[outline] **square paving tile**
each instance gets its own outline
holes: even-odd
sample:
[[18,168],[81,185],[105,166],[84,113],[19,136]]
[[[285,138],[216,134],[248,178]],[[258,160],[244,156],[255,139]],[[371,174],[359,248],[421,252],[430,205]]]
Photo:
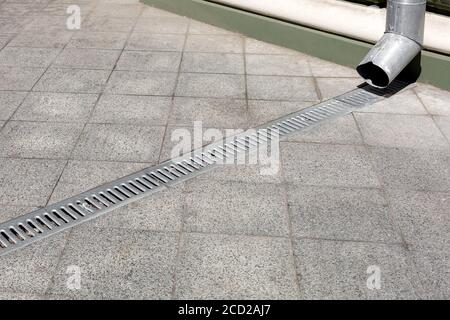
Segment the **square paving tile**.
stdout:
[[146,17],[141,17],[137,22],[134,28],[134,32],[146,32],[150,33],[171,34],[185,34],[187,31],[189,23],[188,19],[184,17],[153,17],[150,19]]
[[70,160],[64,170],[52,195],[49,203],[54,203],[96,187],[103,184],[136,172],[150,165],[149,163],[115,162],[91,161],[86,161]]
[[0,120],[8,120],[25,98],[26,94],[25,92],[0,91]]
[[270,75],[293,76],[312,76],[307,59],[301,56],[289,55],[264,55],[246,54],[246,64],[247,74],[256,75]]
[[0,66],[0,90],[22,90],[26,91],[30,90],[33,86],[39,79],[46,69],[42,68],[18,68],[12,67]]
[[289,239],[219,235],[185,234],[183,237],[180,255],[180,265],[177,269],[176,298],[183,299],[295,299],[299,296],[290,249]]
[[23,206],[15,205],[17,206],[4,205],[0,205],[0,222],[2,223],[18,217],[24,214],[32,212],[36,210],[38,209],[36,207],[28,206]]
[[102,96],[97,104],[94,112],[90,121],[94,123],[114,123],[131,124],[154,125],[166,125],[172,103],[172,99],[168,97],[138,96],[120,95],[111,95],[107,94]]
[[276,100],[288,100],[311,101],[317,101],[317,95],[315,91],[313,79],[305,77],[293,77],[271,76],[248,76],[247,79],[248,93],[249,99]]
[[[300,286],[301,298],[306,299],[418,299],[410,280],[417,276],[412,270],[404,250],[401,246],[369,243],[351,242],[341,242],[305,239],[295,241],[294,254],[296,258],[297,270],[300,280]],[[374,270],[380,270],[380,289],[368,289],[369,276],[374,276]],[[372,265],[375,269],[369,269]]]
[[414,190],[441,191],[450,191],[450,158],[448,151],[409,149],[400,149],[372,148],[371,151],[378,174],[385,185],[390,188],[396,188]]
[[450,297],[450,273],[448,265],[448,262],[450,258],[449,251],[450,253],[449,247],[418,246],[415,246],[411,252],[412,257],[415,266],[418,272],[418,278],[423,292],[421,296],[422,299],[441,299],[448,300]]
[[406,90],[374,104],[358,110],[357,113],[367,113],[406,114],[415,114],[422,115],[427,114],[427,112],[423,105],[413,90]]
[[356,121],[361,129],[364,140],[367,144],[375,146],[411,148],[430,149],[448,149],[448,143],[431,118],[426,116],[383,114],[355,114]]
[[[179,16],[175,14],[168,11],[163,10],[153,7],[148,6],[144,6],[144,8],[142,12],[141,17],[151,18],[154,17],[179,17]],[[132,1],[134,0],[129,0]]]
[[365,82],[359,78],[317,78],[317,84],[322,96],[322,100],[325,100],[354,89],[356,89],[356,87]]
[[32,92],[27,97],[14,115],[13,119],[15,120],[68,122],[73,121],[83,122],[87,121],[88,117],[98,98],[97,94],[74,94],[56,93]]
[[284,169],[285,179],[289,182],[312,185],[338,186],[349,187],[376,187],[380,185],[376,174],[372,166],[372,161],[370,157],[366,152],[365,148],[361,146],[339,145],[306,144],[294,143],[285,143],[281,142],[281,148],[282,164]]
[[0,260],[0,266],[2,270],[0,277],[0,291],[7,290],[15,291],[30,294],[44,294],[48,286],[57,267],[59,257],[64,247],[68,233],[67,231],[29,246],[4,256]]
[[179,77],[176,93],[176,96],[201,97],[230,98],[241,99],[245,98],[245,83],[244,76],[236,75],[214,74],[205,74],[181,73]]
[[28,206],[38,206],[45,205],[59,176],[63,169],[65,161],[29,159],[6,159],[4,158],[0,167],[0,175],[2,183],[0,185],[0,203],[5,204]]
[[108,49],[113,49],[120,50],[124,48],[126,41],[128,37],[128,33],[124,32],[82,32],[82,31],[74,34],[72,38],[67,45],[67,48],[85,48]]
[[245,38],[245,49],[246,53],[255,54],[269,54],[292,55],[304,55],[302,54],[297,51],[282,47],[278,46],[268,43],[249,38]]
[[86,49],[72,48],[65,48],[61,53],[53,64],[54,66],[59,67],[83,69],[113,69],[114,66],[120,55],[121,51],[117,50]]
[[[75,298],[102,299],[169,299],[171,296],[174,265],[175,260],[177,239],[176,235],[153,233],[139,231],[117,230],[89,228],[77,228],[70,236],[50,288],[48,292]],[[66,271],[68,266],[79,266],[81,273],[81,290],[71,290],[66,287],[67,275]]]
[[3,65],[13,67],[40,67],[44,68],[49,66],[50,64],[57,55],[59,53],[59,49],[39,48],[13,47],[7,47],[0,51],[0,64]]
[[62,48],[69,42],[74,33],[66,31],[52,32],[47,32],[46,30],[42,30],[42,33],[38,33],[24,32],[19,34],[10,41],[9,46],[14,47],[23,47],[46,48]]
[[343,66],[310,56],[308,60],[312,73],[316,77],[343,77],[347,78],[354,77],[359,78],[359,76],[355,69],[353,68]]
[[248,235],[277,236],[289,236],[289,230],[287,206],[284,190],[280,185],[272,184],[258,184],[234,182],[226,182],[199,180],[195,180],[186,185],[186,191],[190,193],[186,198],[184,224],[184,230],[191,232],[205,232]]
[[253,100],[248,100],[249,119],[251,126],[255,126],[260,125],[291,113],[296,112],[311,106],[314,102],[306,102],[298,101],[294,102],[284,101],[275,101]]
[[2,138],[0,141],[0,150],[2,155],[8,157],[41,158],[64,159],[68,158],[77,140],[81,133],[82,128],[79,124],[65,123],[24,122],[10,121],[5,126],[2,131]]
[[193,20],[191,20],[189,29],[189,33],[192,34],[201,34],[222,35],[226,35],[231,34],[231,32],[227,30],[208,24]]
[[0,34],[0,49],[1,49],[9,43],[11,39],[12,38],[16,35],[12,34]]
[[144,50],[167,51],[182,51],[184,45],[185,39],[185,35],[173,34],[161,34],[139,33],[132,33],[129,39],[125,48],[127,50]]
[[423,84],[419,84],[414,90],[416,91],[419,97],[423,102],[425,106],[429,113],[435,115],[439,115],[450,116],[450,104],[449,106],[450,93],[447,91],[428,85]]
[[109,80],[106,90],[108,93],[117,94],[153,95],[157,95],[172,96],[175,86],[177,77],[177,73],[147,72],[125,71],[114,71]]
[[244,58],[242,54],[214,53],[195,53],[187,52],[183,54],[183,60],[181,68],[182,73],[183,72],[216,73],[244,74]]
[[88,124],[81,136],[80,141],[74,151],[74,158],[80,160],[126,161],[150,162],[155,163],[158,159],[164,132],[164,127],[148,127],[132,125],[91,124]]
[[248,127],[247,118],[247,109],[245,100],[217,99],[193,98],[182,98],[178,97],[174,99],[174,106],[169,121],[170,124],[193,126],[195,121],[202,121],[202,125],[206,127],[231,128],[240,128],[244,129]]
[[421,245],[433,245],[441,247],[446,246],[450,248],[450,239],[448,236],[450,232],[450,193],[439,193],[411,191],[393,190],[388,190],[388,194],[390,199],[392,214],[397,225],[399,225],[405,239],[409,243]]
[[443,117],[435,116],[434,119],[436,123],[440,129],[442,133],[446,136],[448,141],[450,141],[450,117]]
[[85,93],[100,93],[103,89],[110,73],[110,71],[102,70],[72,69],[49,68],[33,89],[35,91],[60,92]]
[[118,70],[149,71],[172,72],[177,72],[179,68],[181,60],[181,53],[175,52],[162,52],[140,51],[124,51],[121,56],[119,60],[115,69]]
[[400,234],[393,224],[389,211],[388,204],[381,191],[377,189],[365,189],[331,188],[298,186],[290,185],[287,189],[294,237],[305,238],[316,238],[342,240],[367,241],[375,241],[397,243],[401,242]]
[[243,53],[243,38],[237,35],[196,35],[190,34],[187,39],[185,51],[190,52],[205,52],[228,53]]
[[83,30],[87,31],[100,32],[131,32],[136,21],[135,18],[108,17],[91,16],[86,19],[86,21],[82,22]]
[[349,144],[362,144],[362,138],[352,115],[347,115],[332,120],[305,131],[287,137],[287,141],[309,142],[324,143]]
[[135,18],[139,16],[142,11],[144,7],[139,3],[127,3],[123,1],[115,3],[110,1],[109,2],[97,4],[93,9],[91,16],[97,16],[116,17],[131,18]]

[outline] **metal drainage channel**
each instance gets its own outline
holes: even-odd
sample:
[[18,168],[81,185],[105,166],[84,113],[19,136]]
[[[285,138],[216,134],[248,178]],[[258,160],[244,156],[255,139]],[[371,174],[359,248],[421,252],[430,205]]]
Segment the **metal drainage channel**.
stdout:
[[355,110],[370,105],[391,95],[406,87],[408,83],[396,81],[386,89],[376,89],[367,85],[363,85],[353,90],[324,102],[280,118],[250,130],[208,145],[177,158],[172,159],[156,166],[148,168],[90,190],[78,195],[0,224],[0,255],[4,255],[72,227],[88,221],[127,204],[162,190],[166,190],[174,185],[194,177],[219,165],[229,159],[234,159],[238,154],[252,152],[276,139],[311,128],[328,120],[348,114]]

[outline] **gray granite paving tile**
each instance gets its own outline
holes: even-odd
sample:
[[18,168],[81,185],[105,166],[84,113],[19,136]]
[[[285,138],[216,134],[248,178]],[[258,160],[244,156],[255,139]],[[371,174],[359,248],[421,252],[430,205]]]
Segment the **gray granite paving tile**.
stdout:
[[330,62],[310,56],[308,59],[309,64],[311,68],[312,74],[316,77],[343,77],[348,78],[352,77],[357,79],[359,76],[355,69]]
[[182,51],[185,40],[185,36],[178,34],[160,34],[138,33],[132,33],[126,45],[125,49],[130,50],[139,50],[172,51]]
[[183,237],[180,259],[181,264],[177,269],[176,298],[183,299],[295,299],[298,295],[298,289],[290,249],[289,239],[279,238],[269,238],[217,235],[186,234]]
[[144,6],[139,3],[112,3],[106,2],[108,3],[98,3],[93,9],[91,15],[93,17],[113,17],[130,18],[134,18],[138,17],[143,10]]
[[68,158],[77,140],[81,133],[82,128],[79,124],[59,123],[27,122],[9,121],[2,130],[2,138],[0,141],[0,150],[2,155],[6,157],[42,158],[63,159]]
[[[41,12],[46,15],[57,16],[68,16],[67,10],[70,5],[70,3],[49,3]],[[81,14],[83,15],[87,15],[91,12],[95,5],[95,3],[91,2],[75,2],[74,0],[74,4],[78,5],[80,9]]]
[[65,31],[55,32],[47,32],[43,29],[42,33],[36,33],[24,32],[19,34],[12,39],[8,46],[13,47],[24,47],[47,48],[61,48],[65,46],[70,40],[73,34],[73,33]]
[[189,33],[192,34],[201,34],[222,35],[226,35],[231,34],[233,33],[229,31],[221,28],[216,27],[212,25],[193,20],[191,20],[189,29]]
[[114,71],[109,80],[106,90],[108,93],[117,94],[153,95],[157,95],[172,96],[175,86],[177,77],[177,73],[147,72],[125,71]]
[[243,38],[237,35],[196,35],[190,34],[187,38],[186,46],[185,50],[188,52],[204,52],[227,53],[243,53]]
[[53,64],[53,66],[58,67],[72,68],[83,69],[113,69],[114,66],[120,55],[121,51],[117,50],[86,49],[72,48],[65,48],[58,57]]
[[449,103],[450,99],[450,93],[447,91],[428,85],[422,84],[418,84],[418,86],[414,89],[424,104],[429,113],[435,115],[439,115],[450,116],[450,107]]
[[25,92],[0,91],[0,120],[8,120],[25,98],[26,94]]
[[35,86],[32,91],[64,92],[81,93],[101,93],[111,71],[101,70],[74,69],[58,68],[49,68],[46,72]]
[[213,53],[196,53],[186,52],[183,56],[183,61],[181,67],[181,72],[217,73],[244,74],[244,58],[242,54]]
[[29,15],[36,14],[42,11],[43,7],[44,9],[46,5],[45,3],[26,3],[10,2],[6,2],[2,4],[0,4],[0,15],[3,16],[7,17],[12,16],[24,16]]
[[49,66],[59,52],[59,49],[37,48],[15,47],[9,47],[9,46],[0,51],[0,64],[5,66],[16,67],[40,67],[44,68]]
[[14,120],[37,121],[53,121],[68,122],[72,121],[83,122],[87,121],[90,113],[94,106],[99,96],[95,94],[75,94],[57,93],[31,92],[16,112],[13,117]]
[[34,294],[44,294],[48,285],[49,285],[53,274],[57,267],[58,258],[62,251],[69,232],[66,231],[57,235],[16,251],[4,256],[0,260],[0,266],[2,270],[0,277],[0,291],[7,291],[20,292],[27,295]]
[[369,241],[375,241],[395,243],[401,243],[399,231],[394,227],[389,213],[388,204],[381,191],[377,189],[360,189],[312,187],[288,185],[287,189],[292,225],[292,237],[307,238],[316,238],[340,240]]
[[22,300],[43,300],[45,296],[41,295],[33,294],[14,292],[8,292],[4,291],[6,292],[0,292],[0,300],[15,300],[13,301]]
[[45,204],[52,191],[53,187],[64,167],[65,161],[28,159],[1,159],[0,174],[1,179],[0,190],[0,203],[7,204],[25,206],[40,206]]
[[241,99],[245,98],[245,83],[244,76],[236,75],[214,74],[181,73],[179,77],[176,93],[176,96],[204,97],[225,98],[230,98]]
[[249,99],[278,100],[288,100],[311,101],[317,101],[317,95],[314,88],[314,83],[312,78],[298,77],[267,76],[248,76],[247,79],[248,93]]
[[96,16],[92,16],[87,18],[83,23],[82,21],[82,27],[84,31],[103,32],[131,32],[136,21],[135,18],[100,17]]
[[386,186],[390,188],[396,188],[414,190],[443,191],[450,191],[450,157],[447,151],[432,150],[371,148],[372,156],[376,165],[376,169],[381,179]]
[[130,161],[149,162],[153,163],[157,161],[164,133],[164,127],[148,127],[132,125],[91,124],[88,124],[81,136],[80,141],[74,151],[74,158],[80,160],[126,161]]
[[0,66],[0,90],[22,90],[26,91],[30,90],[44,72],[46,70],[43,68],[20,68]]
[[248,127],[247,120],[247,109],[245,100],[219,99],[191,98],[184,98],[176,97],[174,101],[172,112],[169,120],[169,124],[192,126],[194,125],[194,121],[201,121],[203,126],[207,127],[228,128],[240,128],[244,129]]
[[128,35],[128,33],[124,32],[87,32],[79,31],[81,32],[76,32],[68,43],[66,48],[85,48],[108,49],[113,49],[120,50],[124,48]]
[[436,116],[433,117],[433,118],[443,134],[446,136],[449,141],[450,141],[450,117]]
[[362,144],[362,138],[352,115],[347,115],[326,122],[308,130],[291,135],[287,137],[287,141],[309,142],[324,143],[353,144]]
[[[294,254],[296,258],[297,270],[300,280],[300,286],[301,298],[306,299],[418,299],[410,280],[416,276],[406,256],[406,252],[401,246],[369,243],[351,242],[341,242],[317,240],[305,240],[294,240]],[[369,266],[377,266],[380,271],[380,289],[369,289],[367,283],[374,274]]]
[[448,246],[444,247],[430,246],[414,246],[411,252],[412,259],[417,270],[418,280],[423,291],[420,298],[427,299],[443,299],[448,300],[450,297],[450,271],[448,263],[450,257],[449,253],[450,251]]
[[187,31],[189,23],[188,19],[184,17],[154,17],[150,19],[146,17],[142,17],[138,19],[138,20],[134,28],[134,32],[146,32],[150,33],[171,34],[185,34]]
[[6,122],[7,121],[0,121],[0,131],[2,127],[3,127]]
[[433,245],[441,247],[445,246],[450,247],[450,193],[444,193],[423,192],[395,190],[387,190],[390,199],[392,215],[402,231],[405,240],[409,243],[420,245]]
[[300,55],[297,56],[293,55],[266,55],[246,54],[246,66],[247,74],[256,75],[270,75],[293,76],[312,76],[307,59]]
[[122,95],[108,95],[110,94],[102,96],[97,104],[94,112],[91,118],[90,122],[97,123],[114,123],[131,124],[154,125],[166,125],[172,103],[171,97],[136,96]]
[[413,90],[407,90],[396,94],[388,98],[378,102],[374,104],[361,109],[358,109],[357,113],[367,113],[406,114],[415,114],[422,115],[427,114],[427,112]]
[[[40,34],[44,29],[46,33],[67,32],[74,32],[67,27],[67,15],[63,16],[45,15],[37,15],[30,18],[30,22],[26,24],[22,31],[24,32]],[[83,14],[80,18],[82,29],[86,26]]]
[[149,18],[158,17],[179,17],[179,16],[173,13],[167,11],[152,7],[148,6],[144,6],[144,8],[142,12],[141,17]]
[[205,180],[194,180],[186,184],[186,192],[188,192],[185,202],[184,230],[190,232],[205,232],[248,235],[275,236],[289,236],[287,205],[283,187],[275,184],[258,184],[250,183],[209,181]]
[[181,53],[175,52],[162,52],[140,51],[124,51],[120,57],[115,69],[118,70],[149,71],[172,72],[177,72],[179,68],[181,60]]
[[250,126],[255,126],[260,125],[273,120],[291,113],[299,111],[308,107],[312,105],[312,102],[305,102],[299,101],[297,102],[279,101],[248,100],[248,105]]
[[379,114],[355,114],[356,121],[361,129],[364,140],[367,144],[375,146],[394,147],[429,149],[448,149],[448,143],[431,118],[426,116],[409,115]]
[[344,93],[351,90],[356,89],[356,87],[365,82],[359,78],[317,78],[317,84],[322,96],[322,99],[325,100]]
[[352,187],[376,187],[380,185],[372,165],[372,161],[364,147],[347,145],[331,145],[288,143],[281,142],[281,148],[282,164],[284,171],[285,178],[288,182],[292,182],[301,184]]
[[[177,240],[177,235],[144,232],[140,231],[117,230],[89,228],[76,228],[71,235],[63,254],[48,293],[76,298],[101,299],[169,299],[171,295]],[[66,287],[67,277],[66,271],[67,266],[79,266],[81,273],[81,290],[71,290]]]
[[270,54],[293,55],[303,55],[303,54],[297,51],[282,47],[278,46],[268,43],[249,38],[245,38],[245,49],[246,53],[255,54]]
[[10,42],[11,38],[15,37],[14,36],[14,34],[0,34],[0,49],[1,49]]
[[13,206],[9,205],[0,205],[0,222],[5,222],[23,215],[30,212],[34,211],[38,208],[35,207],[29,206],[23,206],[17,205]]

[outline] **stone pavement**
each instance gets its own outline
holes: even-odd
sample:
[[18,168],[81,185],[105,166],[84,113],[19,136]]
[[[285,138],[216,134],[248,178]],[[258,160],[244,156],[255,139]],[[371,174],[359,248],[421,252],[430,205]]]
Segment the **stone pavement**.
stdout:
[[[173,190],[152,196],[6,256],[0,257],[0,299],[131,299],[192,299],[196,298],[241,299],[333,299],[414,299],[449,298],[450,206],[450,93],[419,82],[389,99],[281,142],[281,170],[273,176],[260,175],[258,166],[227,166],[184,183]],[[132,0],[0,0],[0,222],[7,220],[169,158],[174,144],[170,139],[175,129],[192,129],[194,121],[202,121],[204,128],[249,128],[347,91],[363,82],[353,70],[149,7]],[[66,30],[67,7],[76,2],[81,8],[81,30]],[[73,266],[81,271],[81,286],[78,290],[67,285]],[[380,271],[381,288],[370,290],[366,284],[373,271]]]

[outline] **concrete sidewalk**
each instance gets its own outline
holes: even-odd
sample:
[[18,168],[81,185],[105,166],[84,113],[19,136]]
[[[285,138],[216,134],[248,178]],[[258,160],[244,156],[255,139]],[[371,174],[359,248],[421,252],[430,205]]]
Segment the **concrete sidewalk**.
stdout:
[[[408,299],[450,298],[450,219],[450,93],[419,82],[391,98],[281,142],[281,169],[275,176],[261,176],[258,166],[229,166],[198,177],[172,190],[151,196],[85,224],[0,258],[0,299],[71,299],[75,298],[160,299],[299,299],[303,298]],[[353,70],[150,7],[133,0],[0,0],[0,222],[4,221],[170,158],[173,130],[184,128],[191,130],[195,121],[202,121],[203,128],[249,128],[347,91],[363,82]],[[81,30],[66,30],[67,6],[76,3],[81,7]],[[73,290],[67,284],[73,266],[81,271],[81,289]],[[374,269],[381,271],[381,289],[368,290],[367,281]]]

